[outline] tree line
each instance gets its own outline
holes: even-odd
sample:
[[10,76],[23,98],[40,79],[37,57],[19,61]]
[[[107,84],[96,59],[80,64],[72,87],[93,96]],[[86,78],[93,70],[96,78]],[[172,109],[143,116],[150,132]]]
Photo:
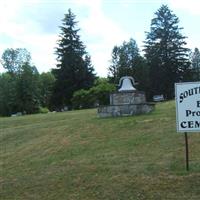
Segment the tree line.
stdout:
[[186,37],[180,32],[183,28],[178,25],[179,21],[178,17],[165,5],[162,5],[155,13],[155,17],[151,21],[150,31],[146,33],[146,37],[144,43],[143,56],[141,55],[135,40],[131,38],[128,42],[124,42],[121,46],[114,46],[112,53],[112,63],[109,69],[109,75],[111,80],[117,83],[120,77],[126,75],[133,76],[139,84],[137,89],[142,89],[147,93],[147,97],[150,99],[155,95],[163,94],[166,99],[172,99],[174,96],[174,83],[186,81],[195,81],[200,80],[200,53],[197,47],[193,52],[185,47],[186,43]]
[[57,56],[57,66],[49,72],[40,74],[37,69],[32,63],[30,53],[25,49],[20,48],[14,49],[6,49],[2,55],[1,64],[8,71],[0,74],[0,115],[7,116],[19,112],[28,114],[42,112],[46,112],[49,110],[56,110],[60,111],[65,108],[70,109],[89,108],[101,104],[107,104],[109,101],[108,97],[109,93],[115,91],[117,83],[122,76],[133,76],[138,83],[137,89],[145,91],[149,99],[158,94],[163,94],[167,100],[174,98],[174,83],[185,81],[200,81],[200,53],[198,48],[195,48],[194,52],[185,47],[186,43],[186,37],[181,33],[182,27],[178,27],[179,19],[166,5],[162,5],[155,13],[155,17],[151,21],[150,31],[146,33],[146,37],[144,44],[143,55],[140,51],[135,40],[132,38],[118,46],[114,46],[111,55],[111,62],[108,68],[108,74],[107,78],[100,78],[96,76],[91,60],[90,56],[86,50],[86,47],[80,39],[78,24],[76,17],[70,9],[63,19],[60,28],[61,31],[55,52]]
[[50,103],[50,97],[51,99],[53,85],[55,81],[55,78],[51,72],[43,73],[40,74],[35,66],[31,64],[31,57],[29,52],[25,49],[20,48],[14,49],[6,49],[2,55],[2,64],[5,69],[7,69],[7,72],[0,74],[0,115],[4,116],[8,116],[15,113],[20,112],[24,114],[29,114],[41,112],[45,112],[44,108],[49,107]]

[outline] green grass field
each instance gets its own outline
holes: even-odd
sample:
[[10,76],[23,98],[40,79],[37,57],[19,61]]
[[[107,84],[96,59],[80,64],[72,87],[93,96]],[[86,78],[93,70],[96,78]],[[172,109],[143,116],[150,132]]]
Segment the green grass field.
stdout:
[[196,200],[200,200],[200,134],[195,133],[189,134],[190,162],[190,171],[186,173],[185,166],[185,153],[184,134],[176,133],[175,122],[175,106],[173,101],[156,104],[156,110],[150,114],[131,117],[101,119],[97,117],[96,109],[73,111],[62,113],[41,114],[7,118],[0,118],[0,142],[1,158],[0,199],[5,200],[117,200],[188,200],[192,199]]

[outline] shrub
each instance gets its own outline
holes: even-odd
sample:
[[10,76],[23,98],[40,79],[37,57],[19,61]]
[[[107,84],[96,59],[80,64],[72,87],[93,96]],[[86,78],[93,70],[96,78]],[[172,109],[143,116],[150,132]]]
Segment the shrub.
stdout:
[[114,91],[115,91],[115,86],[112,84],[108,83],[107,79],[103,78],[99,78],[101,79],[97,79],[94,86],[88,90],[83,90],[83,89],[76,91],[73,95],[72,101],[73,107],[74,109],[89,108],[95,107],[97,105],[105,105],[109,104],[109,94]]
[[45,107],[39,107],[39,113],[43,113],[44,114],[49,112],[49,109]]

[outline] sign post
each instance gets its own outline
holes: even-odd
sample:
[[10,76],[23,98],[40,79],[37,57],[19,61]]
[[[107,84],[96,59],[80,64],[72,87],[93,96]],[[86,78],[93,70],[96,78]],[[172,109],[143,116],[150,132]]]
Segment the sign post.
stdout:
[[186,169],[188,172],[189,168],[189,154],[188,137],[187,133],[190,132],[200,132],[200,82],[186,82],[184,83],[176,83],[175,86],[176,107],[176,118],[177,132],[182,132],[185,134],[185,138],[186,158]]
[[186,159],[186,170],[189,171],[189,155],[188,142],[188,136],[186,131],[185,134],[185,145]]

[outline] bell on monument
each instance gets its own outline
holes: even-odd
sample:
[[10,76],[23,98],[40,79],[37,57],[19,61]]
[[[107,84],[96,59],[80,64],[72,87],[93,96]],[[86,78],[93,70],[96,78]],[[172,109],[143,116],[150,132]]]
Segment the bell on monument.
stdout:
[[139,114],[143,114],[151,112],[154,108],[154,104],[147,102],[146,101],[145,93],[143,91],[139,91],[134,88],[134,85],[137,85],[133,77],[129,76],[125,76],[120,79],[119,84],[119,90],[115,92],[110,93],[110,105],[103,105],[99,106],[98,111],[99,116],[102,117],[108,117],[127,116],[131,116]]
[[119,86],[120,87],[118,91],[120,92],[129,91],[133,91],[137,90],[132,86],[137,84],[135,82],[133,78],[134,77],[128,76],[123,76],[125,77],[121,77],[119,83],[118,87]]

